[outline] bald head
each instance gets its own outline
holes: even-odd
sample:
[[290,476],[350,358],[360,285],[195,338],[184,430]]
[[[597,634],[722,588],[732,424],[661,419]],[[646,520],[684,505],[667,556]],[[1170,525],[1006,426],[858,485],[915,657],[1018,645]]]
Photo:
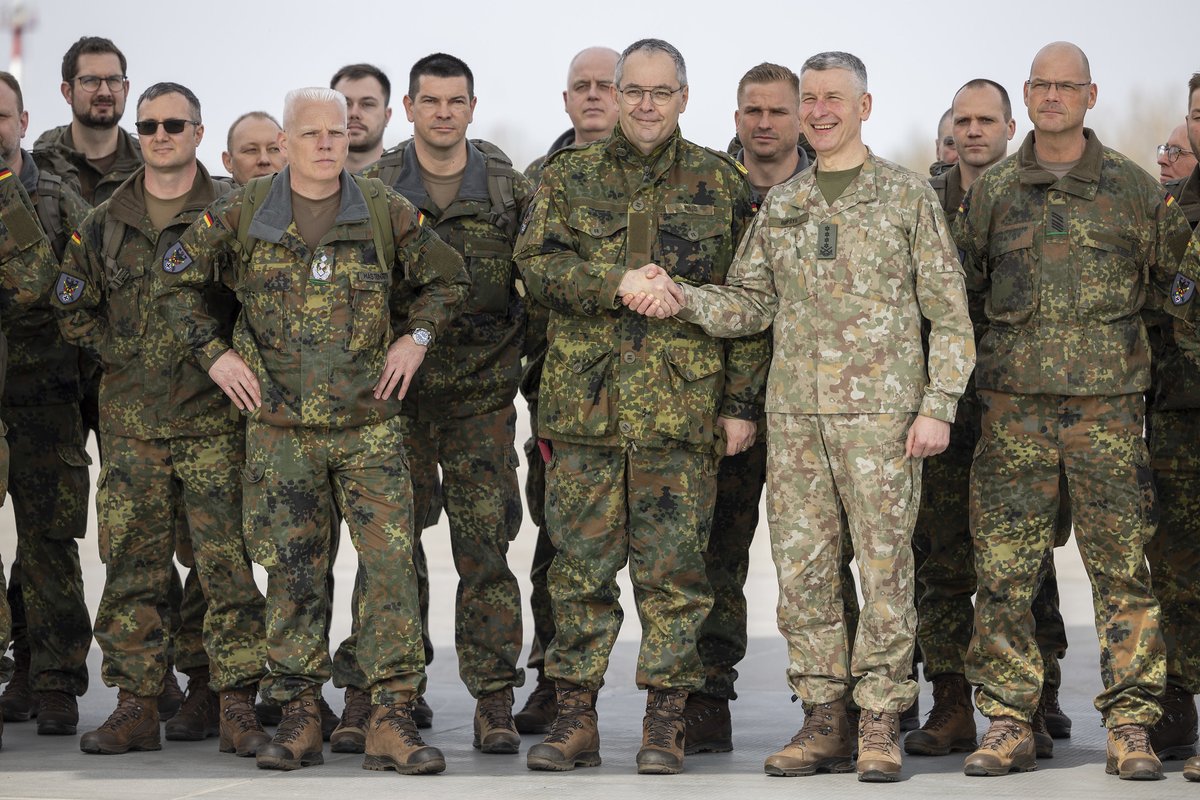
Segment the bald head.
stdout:
[[1069,42],[1053,42],[1039,50],[1031,65],[1029,78],[1024,87],[1023,98],[1034,126],[1038,156],[1051,160],[1070,161],[1082,154],[1085,143],[1083,130],[1086,112],[1095,106],[1098,88],[1092,81],[1088,59],[1079,47]]
[[612,87],[616,65],[619,55],[615,50],[605,47],[589,47],[576,55],[570,63],[567,79],[567,87],[563,94],[564,107],[572,123],[577,143],[593,141],[608,135],[612,131],[617,119],[617,105]]
[[1050,62],[1057,66],[1067,64],[1076,67],[1080,76],[1077,80],[1091,82],[1090,62],[1083,50],[1071,42],[1059,41],[1050,43],[1039,50],[1035,56],[1030,71],[1030,78],[1037,77],[1040,63]]
[[582,50],[573,57],[569,65],[567,79],[568,89],[577,70],[584,66],[597,65],[602,67],[607,64],[611,65],[612,71],[615,71],[615,66],[620,54],[612,48],[601,46],[594,46]]

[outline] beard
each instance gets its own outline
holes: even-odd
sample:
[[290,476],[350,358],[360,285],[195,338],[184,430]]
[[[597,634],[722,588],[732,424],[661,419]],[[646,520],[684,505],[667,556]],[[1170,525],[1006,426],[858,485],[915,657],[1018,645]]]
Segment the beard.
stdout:
[[76,120],[85,127],[100,130],[107,130],[116,127],[122,115],[122,112],[116,111],[115,106],[111,116],[102,116],[92,113],[90,108],[82,114],[77,112],[74,114]]
[[348,148],[350,153],[366,153],[371,151],[380,145],[382,141],[383,135],[382,130],[379,135],[369,139],[365,139],[357,143],[351,142]]

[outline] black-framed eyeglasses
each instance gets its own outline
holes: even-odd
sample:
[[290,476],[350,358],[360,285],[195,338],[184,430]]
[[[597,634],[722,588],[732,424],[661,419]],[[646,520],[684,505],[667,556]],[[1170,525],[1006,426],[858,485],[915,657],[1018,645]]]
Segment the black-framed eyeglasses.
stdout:
[[647,94],[649,94],[654,105],[661,107],[667,105],[675,94],[682,92],[686,87],[682,86],[675,89],[668,89],[664,87],[645,87],[630,85],[619,90],[621,96],[626,103],[631,106],[640,105]]
[[1194,156],[1193,151],[1183,149],[1175,145],[1161,144],[1156,149],[1157,157],[1161,159],[1165,157],[1169,164],[1175,164],[1181,155]]
[[123,91],[127,75],[117,74],[118,75],[100,76],[89,75],[77,76],[75,80],[79,83],[81,88],[88,92],[94,92],[98,90],[102,82],[106,84],[108,89],[113,92]]
[[144,136],[153,136],[161,125],[168,134],[175,135],[183,132],[187,124],[200,125],[198,121],[179,119],[167,119],[162,121],[156,120],[140,120],[135,123],[135,127],[139,135]]
[[1074,96],[1087,87],[1092,86],[1091,82],[1049,81],[1038,79],[1026,80],[1025,84],[1031,93],[1040,94],[1048,93],[1051,88],[1055,89],[1058,94],[1065,96]]

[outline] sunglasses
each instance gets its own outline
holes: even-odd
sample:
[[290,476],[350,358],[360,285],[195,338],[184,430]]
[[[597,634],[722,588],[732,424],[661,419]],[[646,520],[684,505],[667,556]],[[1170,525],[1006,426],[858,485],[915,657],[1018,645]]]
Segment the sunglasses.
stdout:
[[199,125],[199,122],[190,120],[180,119],[167,119],[162,121],[156,120],[140,120],[135,123],[135,127],[139,135],[144,136],[152,136],[156,133],[160,124],[168,134],[178,134],[183,132],[187,124]]

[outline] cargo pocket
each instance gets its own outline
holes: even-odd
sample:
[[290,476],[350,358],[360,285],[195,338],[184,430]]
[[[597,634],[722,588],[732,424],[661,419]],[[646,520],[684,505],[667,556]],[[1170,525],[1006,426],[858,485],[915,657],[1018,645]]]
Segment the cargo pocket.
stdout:
[[108,487],[111,471],[111,465],[102,465],[97,481],[97,488],[98,534],[98,554],[101,562],[107,564],[110,556],[110,528],[105,522],[105,511],[112,501]]
[[1144,301],[1145,285],[1137,243],[1103,230],[1092,230],[1085,228],[1076,239],[1083,246],[1078,249],[1078,282],[1077,293],[1080,318],[1086,321],[1111,322],[1130,316],[1140,309]]
[[380,344],[388,333],[387,274],[380,272],[359,272],[351,272],[350,279],[352,312],[353,316],[351,336],[349,350],[359,350],[370,349]]
[[565,341],[560,338],[552,343],[545,362],[542,385],[548,388],[541,396],[545,432],[584,437],[599,437],[611,434],[613,427],[614,409],[611,360],[613,351],[607,343],[580,341]]
[[467,312],[494,314],[507,314],[510,292],[513,283],[512,247],[507,240],[479,235],[468,235],[463,244],[463,254],[471,281],[471,288],[463,310]]
[[241,470],[243,489],[243,537],[247,554],[251,560],[265,567],[277,566],[276,549],[269,530],[258,524],[258,510],[265,508],[268,500],[264,483],[265,465],[257,463],[246,463]]
[[1037,225],[1023,225],[1012,228],[998,230],[989,241],[989,267],[991,284],[987,299],[987,313],[990,321],[1007,325],[1021,325],[1031,320],[1037,305],[1037,297],[1040,285],[1040,274],[1038,268],[1038,256],[1034,245]]
[[674,344],[665,350],[663,358],[664,384],[666,396],[653,418],[653,430],[668,438],[708,448],[713,446],[715,419],[720,391],[723,386],[723,364],[718,341]]
[[716,207],[687,205],[687,213],[674,213],[661,215],[659,219],[659,241],[662,252],[662,265],[673,275],[695,284],[711,283],[713,279],[713,267],[721,253],[723,237],[730,232],[728,214],[717,215]]

